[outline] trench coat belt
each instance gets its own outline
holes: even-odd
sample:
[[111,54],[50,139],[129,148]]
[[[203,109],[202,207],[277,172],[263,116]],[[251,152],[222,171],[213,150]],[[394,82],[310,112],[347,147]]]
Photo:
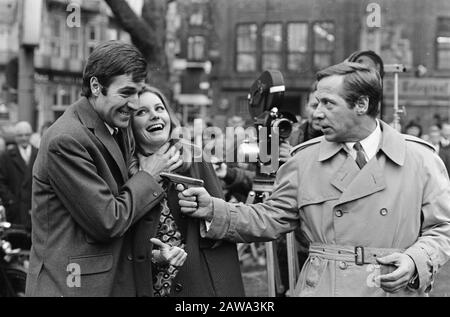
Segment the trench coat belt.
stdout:
[[405,251],[401,249],[385,248],[376,248],[360,246],[343,246],[339,245],[315,243],[311,243],[309,250],[310,257],[315,256],[331,260],[349,262],[353,262],[357,265],[372,264],[379,264],[376,259],[379,257],[383,257],[391,254],[395,252],[403,253]]

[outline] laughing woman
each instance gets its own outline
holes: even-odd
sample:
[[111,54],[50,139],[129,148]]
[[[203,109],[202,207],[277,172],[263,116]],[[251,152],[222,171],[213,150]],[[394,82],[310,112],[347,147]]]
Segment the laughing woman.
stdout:
[[[138,223],[134,242],[135,278],[139,291],[138,296],[174,296],[195,297],[218,296],[222,297],[237,296],[244,296],[244,292],[238,258],[235,244],[225,241],[215,241],[202,238],[200,234],[203,223],[196,219],[183,217],[179,209],[177,192],[174,184],[164,182],[158,179],[166,192],[166,197],[161,203],[159,207],[152,210]],[[157,89],[147,86],[140,95],[140,107],[135,113],[132,126],[136,142],[136,148],[133,162],[130,167],[130,173],[134,175],[139,169],[139,162],[149,159],[167,160],[166,155],[170,150],[171,162],[177,161],[180,141],[171,138],[172,132],[179,124],[164,95]],[[222,189],[211,164],[204,162],[195,162],[186,158],[192,150],[183,145],[183,165],[171,172],[204,180],[206,188],[212,196],[223,197]]]

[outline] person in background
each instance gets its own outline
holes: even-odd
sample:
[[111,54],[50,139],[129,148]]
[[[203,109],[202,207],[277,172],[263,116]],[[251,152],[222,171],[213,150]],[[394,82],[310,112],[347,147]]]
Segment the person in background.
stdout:
[[6,211],[6,219],[13,224],[25,227],[27,230],[31,231],[31,220],[30,216],[31,206],[32,171],[38,150],[30,144],[30,139],[32,132],[32,126],[27,122],[23,121],[17,123],[14,128],[15,144],[6,151],[0,158],[0,196],[3,200]]
[[373,51],[369,50],[365,50],[367,51],[356,51],[351,54],[345,61],[350,62],[359,63],[375,69],[379,74],[382,81],[384,78],[385,73],[384,70],[384,63],[381,57]]
[[422,138],[422,126],[419,124],[413,121],[411,121],[406,125],[405,130],[405,134],[411,135],[420,138]]
[[6,143],[5,139],[1,136],[0,137],[0,155],[4,153],[6,149]]
[[43,135],[47,130],[47,129],[54,123],[50,121],[46,121],[41,127],[39,132],[33,133],[30,139],[30,142],[34,147],[39,148],[40,142],[41,139]]
[[450,170],[450,146],[446,145],[443,141],[441,133],[441,129],[439,125],[432,125],[429,129],[428,138],[429,136],[429,142],[435,147],[436,151],[445,164],[448,173]]
[[440,151],[443,146],[443,145],[441,142],[441,137],[442,139],[441,133],[441,129],[440,125],[433,125],[429,127],[428,140],[435,148],[437,153],[440,153]]
[[311,91],[308,97],[308,100],[305,108],[306,118],[305,122],[301,123],[298,128],[293,131],[289,139],[289,144],[292,146],[297,146],[297,145],[323,135],[321,131],[319,126],[318,121],[313,115],[317,107],[318,103],[315,92],[316,92],[317,81],[311,87]]
[[441,144],[443,144],[445,146],[449,146],[450,144],[450,123],[447,121],[442,123],[441,136]]

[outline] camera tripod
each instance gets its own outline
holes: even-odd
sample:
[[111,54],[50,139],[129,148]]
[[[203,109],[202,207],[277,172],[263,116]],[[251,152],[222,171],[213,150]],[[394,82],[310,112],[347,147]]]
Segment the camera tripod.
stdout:
[[[276,241],[265,242],[267,276],[268,278],[268,297],[274,297],[278,294],[283,294],[285,291],[285,287],[282,282],[280,269],[277,254],[277,246]],[[257,175],[254,180],[252,189],[249,193],[245,204],[251,204],[263,202],[269,197],[273,189],[275,179],[273,176]],[[289,286],[290,293],[294,290],[295,285],[299,272],[299,267],[297,259],[297,255],[294,232],[289,232],[286,236],[287,258],[288,262]]]

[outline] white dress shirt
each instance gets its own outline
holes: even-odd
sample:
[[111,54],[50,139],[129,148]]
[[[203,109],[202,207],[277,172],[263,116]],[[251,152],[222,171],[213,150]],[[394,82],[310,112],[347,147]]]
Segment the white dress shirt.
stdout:
[[20,152],[21,156],[27,165],[28,165],[31,155],[32,150],[31,145],[27,145],[24,149],[24,147],[19,145],[18,147]]
[[118,128],[113,128],[110,126],[105,122],[105,125],[112,136],[114,136],[114,134],[118,132]]
[[[375,129],[369,136],[364,139],[359,141],[363,148],[365,157],[367,162],[375,156],[381,141],[382,134],[379,122],[376,120],[377,125]],[[357,152],[354,148],[354,144],[357,142],[346,142],[345,144],[350,155],[356,160]]]

